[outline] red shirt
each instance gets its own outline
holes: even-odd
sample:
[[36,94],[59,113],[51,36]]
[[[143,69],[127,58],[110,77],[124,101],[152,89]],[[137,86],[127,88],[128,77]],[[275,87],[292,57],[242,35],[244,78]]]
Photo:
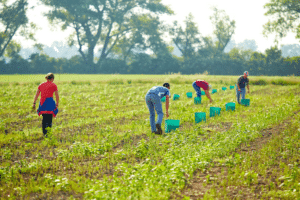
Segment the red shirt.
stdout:
[[53,94],[56,90],[57,92],[57,85],[52,82],[49,81],[45,82],[39,85],[38,89],[41,91],[41,95],[40,104],[43,105],[44,101],[45,101],[47,97],[48,98],[52,97],[53,99]]
[[207,82],[203,80],[197,80],[196,83],[197,86],[202,88],[204,90],[208,90],[209,85],[208,82]]

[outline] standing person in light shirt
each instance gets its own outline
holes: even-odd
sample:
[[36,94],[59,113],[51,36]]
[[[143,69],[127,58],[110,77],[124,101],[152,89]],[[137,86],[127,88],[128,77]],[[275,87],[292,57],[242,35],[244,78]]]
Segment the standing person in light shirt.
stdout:
[[211,104],[213,101],[210,95],[209,90],[210,88],[211,90],[211,85],[207,82],[203,80],[197,80],[195,81],[194,81],[192,85],[195,90],[197,94],[197,97],[201,97],[201,87],[204,90],[206,95],[210,101]]
[[[161,99],[166,96],[166,116],[168,119],[169,115],[168,111],[169,107],[169,98],[171,95],[169,90],[170,88],[170,84],[168,83],[164,83],[163,86],[155,86],[150,89],[147,93],[145,97],[145,100],[149,110],[150,114],[150,124],[152,132],[153,133],[160,135],[162,134],[162,130],[161,125],[163,119],[163,115]],[[158,117],[156,124],[155,122],[155,110],[156,110]]]
[[[41,97],[39,105],[37,112],[40,117],[41,113],[43,117],[42,124],[42,128],[44,136],[47,137],[47,132],[46,128],[48,127],[52,128],[52,120],[54,116],[55,118],[58,112],[59,98],[58,90],[57,87],[55,83],[53,83],[54,79],[54,74],[52,73],[48,73],[45,78],[47,81],[39,85],[34,98],[33,107],[31,108],[35,109],[36,102],[38,98],[40,93],[41,93]],[[53,93],[55,93],[56,99],[56,104],[53,98]]]
[[250,93],[249,84],[249,80],[248,78],[249,74],[247,70],[246,72],[245,70],[244,75],[243,75],[238,78],[237,85],[236,93],[237,95],[237,100],[238,104],[241,104],[240,100],[240,96],[242,96],[242,99],[245,99],[246,90],[245,87],[247,85],[248,94]]

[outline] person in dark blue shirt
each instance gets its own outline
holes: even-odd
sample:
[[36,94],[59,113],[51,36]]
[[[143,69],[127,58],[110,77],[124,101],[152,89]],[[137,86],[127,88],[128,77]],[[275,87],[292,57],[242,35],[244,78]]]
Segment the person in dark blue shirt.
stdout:
[[[164,83],[163,86],[155,86],[150,89],[147,93],[145,97],[145,100],[149,110],[150,114],[150,124],[152,132],[153,133],[161,135],[162,133],[161,125],[163,117],[162,105],[161,100],[164,97],[166,97],[166,116],[168,119],[169,115],[168,111],[169,107],[169,98],[171,95],[169,90],[170,88],[170,84],[168,83]],[[155,122],[155,110],[156,110],[158,117],[156,124]]]
[[237,93],[237,101],[240,105],[241,104],[240,100],[240,96],[242,96],[242,99],[246,99],[245,98],[246,91],[245,86],[247,86],[248,93],[250,93],[249,85],[249,81],[248,77],[249,75],[248,71],[245,71],[243,76],[240,76],[237,82],[236,95]]

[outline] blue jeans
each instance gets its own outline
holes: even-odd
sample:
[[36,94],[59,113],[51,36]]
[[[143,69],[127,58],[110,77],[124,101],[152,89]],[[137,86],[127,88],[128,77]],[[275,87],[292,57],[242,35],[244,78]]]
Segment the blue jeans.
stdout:
[[192,84],[197,94],[197,97],[201,97],[201,91],[200,87],[196,85],[196,81],[194,82],[192,83],[194,84]]
[[[162,106],[161,100],[159,96],[155,94],[146,94],[145,99],[147,105],[150,113],[150,123],[152,132],[154,132],[156,131],[156,127],[155,124],[161,124],[163,119],[163,115]],[[156,123],[155,122],[155,111],[156,110],[158,117],[158,118]],[[155,109],[154,111],[154,107]]]
[[237,98],[238,103],[242,103],[240,101],[240,95],[242,95],[242,99],[245,99],[246,89],[245,88],[241,88],[240,87],[241,91],[238,91],[238,87],[236,90]]

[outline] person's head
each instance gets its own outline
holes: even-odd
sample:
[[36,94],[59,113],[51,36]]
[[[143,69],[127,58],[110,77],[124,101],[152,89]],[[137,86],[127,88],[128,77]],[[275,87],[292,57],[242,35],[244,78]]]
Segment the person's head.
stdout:
[[212,89],[212,85],[210,83],[208,88],[210,89],[208,90]]
[[169,89],[170,89],[170,84],[168,83],[164,83],[163,86]]
[[249,76],[249,72],[247,71],[245,71],[244,74],[244,78],[248,78],[246,77]]
[[54,74],[52,73],[48,73],[45,77],[46,80],[48,81],[52,81],[53,83],[54,78]]

